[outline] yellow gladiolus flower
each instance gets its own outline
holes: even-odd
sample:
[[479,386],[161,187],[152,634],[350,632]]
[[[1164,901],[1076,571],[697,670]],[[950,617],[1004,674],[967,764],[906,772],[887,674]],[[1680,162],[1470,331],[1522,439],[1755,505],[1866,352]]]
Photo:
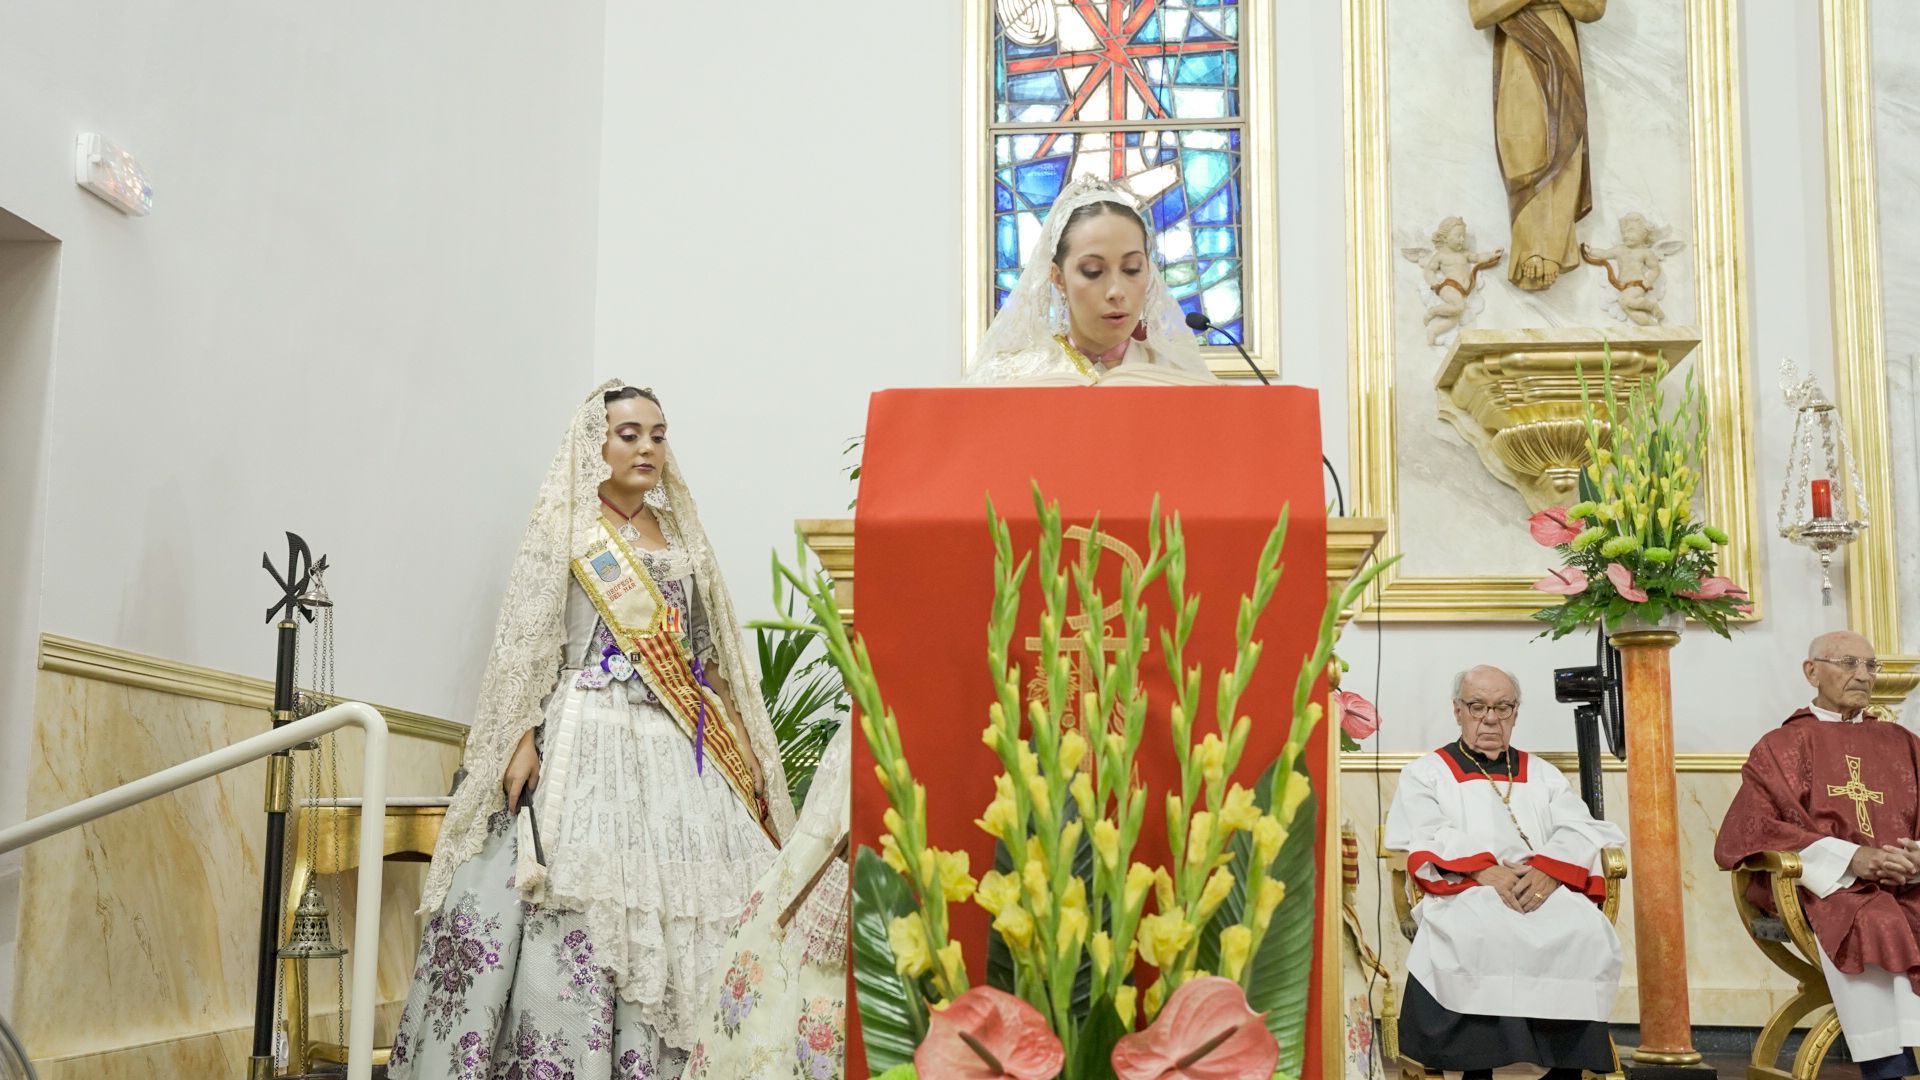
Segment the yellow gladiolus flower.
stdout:
[[1176,905],[1176,898],[1172,879],[1164,867],[1154,869],[1154,883],[1156,898],[1159,908],[1163,911],[1172,911]]
[[1203,925],[1211,917],[1230,892],[1234,884],[1234,876],[1229,869],[1222,867],[1215,870],[1207,880],[1200,899],[1197,915]]
[[1020,899],[1021,883],[1014,875],[989,870],[979,881],[973,895],[975,902],[989,913],[996,916],[1009,906],[1017,905]]
[[1051,807],[1048,783],[1044,777],[1032,776],[1025,780],[1030,803],[1035,808],[1036,817],[1051,818]]
[[920,915],[916,913],[892,919],[889,926],[889,943],[894,956],[896,971],[904,977],[914,978],[931,970],[932,959],[927,940],[925,926]]
[[1026,743],[1022,742],[1017,747],[1018,770],[1022,779],[1029,781],[1038,775],[1038,763],[1037,758],[1032,750]]
[[1195,811],[1190,821],[1187,851],[1188,860],[1193,861],[1207,858],[1213,836],[1213,816],[1208,810]]
[[1131,911],[1139,910],[1149,887],[1155,883],[1156,877],[1155,871],[1140,862],[1133,862],[1130,867],[1126,877],[1123,892],[1123,903],[1126,910]]
[[1093,827],[1091,840],[1094,850],[1102,865],[1109,871],[1117,869],[1119,839],[1119,829],[1112,820],[1100,819]]
[[1062,767],[1070,772],[1078,769],[1085,758],[1087,747],[1086,739],[1077,731],[1069,730],[1061,738],[1059,748],[1059,758]]
[[1278,820],[1269,815],[1261,818],[1253,827],[1255,863],[1260,867],[1270,865],[1287,839],[1288,831]]
[[1056,947],[1058,958],[1063,960],[1076,953],[1080,949],[1088,929],[1088,915],[1084,908],[1077,909],[1064,909],[1060,912],[1058,926],[1056,932]]
[[1193,937],[1196,928],[1178,911],[1153,914],[1141,920],[1137,934],[1141,957],[1155,967],[1165,970],[1173,967]]
[[1246,926],[1236,925],[1223,930],[1220,937],[1221,961],[1220,975],[1238,982],[1249,958],[1252,941],[1252,930]]
[[888,807],[883,813],[883,825],[889,833],[897,837],[904,835],[905,828],[903,820],[894,808]]
[[983,728],[981,740],[988,749],[998,752],[1000,738],[998,728],[990,725]]
[[963,902],[972,895],[976,887],[976,880],[970,874],[970,854],[964,851],[938,853],[941,892],[949,902]]
[[1021,906],[1014,904],[1001,911],[992,923],[992,928],[1001,934],[1011,948],[1021,953],[1029,953],[1032,947],[1035,925],[1031,915]]
[[1155,982],[1145,993],[1143,1001],[1146,1018],[1157,1016],[1166,993],[1167,981],[1164,977]]
[[1280,810],[1276,816],[1280,824],[1289,828],[1295,823],[1299,811],[1311,793],[1309,784],[1303,779],[1296,777],[1289,777],[1286,781],[1285,790],[1282,796]]
[[1114,993],[1113,1004],[1124,1028],[1131,1029],[1134,1022],[1137,1004],[1137,990],[1135,986],[1127,985],[1119,987]]
[[1062,894],[1061,903],[1062,910],[1076,909],[1084,911],[1087,906],[1085,881],[1077,876],[1069,876],[1068,882]]
[[1263,815],[1255,805],[1253,791],[1236,784],[1231,787],[1223,803],[1220,815],[1220,823],[1228,834],[1251,829]]
[[1271,919],[1273,912],[1285,897],[1286,889],[1284,883],[1271,878],[1263,878],[1256,902],[1255,913],[1255,927],[1264,933]]
[[1100,931],[1092,935],[1088,943],[1088,951],[1091,958],[1094,980],[1098,982],[1103,980],[1112,963],[1112,943],[1110,935],[1107,931]]
[[964,980],[965,962],[961,944],[957,941],[950,941],[948,945],[938,951],[938,957],[946,984],[949,988],[957,988]]
[[892,835],[881,835],[880,840],[880,853],[884,862],[897,873],[903,876],[908,875],[909,871],[908,865],[896,840]]
[[1008,841],[1018,829],[1018,814],[1010,778],[1003,773],[994,778],[997,793],[979,819],[974,822],[984,831],[1003,841]]
[[1202,777],[1210,786],[1216,786],[1223,778],[1227,746],[1216,733],[1208,733],[1195,749],[1195,755],[1200,766]]
[[1029,903],[1035,915],[1045,917],[1051,909],[1051,890],[1045,865],[1036,857],[1029,860],[1024,869],[1023,879],[1027,890]]
[[1085,771],[1076,774],[1068,789],[1078,808],[1082,818],[1089,819],[1095,816],[1094,797],[1091,775]]

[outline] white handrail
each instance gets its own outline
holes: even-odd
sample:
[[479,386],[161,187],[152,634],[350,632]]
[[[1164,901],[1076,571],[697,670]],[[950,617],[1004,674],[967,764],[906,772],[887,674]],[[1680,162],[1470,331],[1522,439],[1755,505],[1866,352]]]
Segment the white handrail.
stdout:
[[388,728],[381,714],[370,705],[349,701],[1,831],[0,855],[128,807],[311,740],[344,726],[358,726],[365,732],[354,948],[356,963],[352,982],[348,1050],[347,1080],[371,1080],[372,1059],[386,790]]

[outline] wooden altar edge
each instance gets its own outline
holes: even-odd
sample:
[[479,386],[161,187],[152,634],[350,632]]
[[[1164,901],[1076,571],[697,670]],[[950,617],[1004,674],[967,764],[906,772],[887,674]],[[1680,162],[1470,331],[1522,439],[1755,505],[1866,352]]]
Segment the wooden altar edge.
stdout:
[[[1342,752],[1339,765],[1342,773],[1399,772],[1408,764],[1429,752],[1385,752],[1377,754],[1363,750]],[[1749,758],[1746,752],[1728,753],[1675,753],[1675,771],[1679,773],[1738,773]],[[1541,752],[1536,755],[1567,774],[1577,773],[1578,768],[1577,755],[1573,752]],[[1627,763],[1610,755],[1602,755],[1602,771],[1610,773],[1625,773]]]
[[[178,696],[271,711],[274,687],[270,681],[152,656],[54,634],[42,634],[37,664],[41,670]],[[468,727],[440,718],[374,704],[384,717],[392,734],[457,746],[464,743]]]

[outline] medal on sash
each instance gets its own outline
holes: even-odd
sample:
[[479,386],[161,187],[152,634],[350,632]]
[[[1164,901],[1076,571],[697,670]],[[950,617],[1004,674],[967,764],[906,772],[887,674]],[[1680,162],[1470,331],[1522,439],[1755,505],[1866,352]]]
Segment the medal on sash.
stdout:
[[[604,656],[600,666],[616,679],[641,678],[694,744],[697,771],[704,773],[705,762],[711,757],[730,786],[771,838],[778,843],[755,791],[752,774],[719,701],[698,660],[688,654],[680,638],[685,619],[679,607],[667,603],[626,542],[602,520],[603,537],[572,563],[572,571],[618,646]],[[708,723],[709,711],[714,711],[719,722]]]

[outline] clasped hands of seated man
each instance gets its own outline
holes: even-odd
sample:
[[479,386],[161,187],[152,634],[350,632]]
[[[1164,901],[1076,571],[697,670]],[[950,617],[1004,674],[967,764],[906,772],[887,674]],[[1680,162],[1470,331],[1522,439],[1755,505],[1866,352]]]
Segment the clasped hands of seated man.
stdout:
[[[1492,888],[1508,907],[1523,913],[1529,913],[1538,909],[1561,883],[1537,868],[1516,862],[1496,864],[1474,873],[1472,877],[1478,884]],[[1920,859],[1920,852],[1914,856]]]
[[1896,887],[1920,882],[1920,843],[1903,837],[1894,844],[1886,845],[1877,848],[1866,845],[1859,846],[1849,862],[1849,869],[1857,880],[1889,887]]

